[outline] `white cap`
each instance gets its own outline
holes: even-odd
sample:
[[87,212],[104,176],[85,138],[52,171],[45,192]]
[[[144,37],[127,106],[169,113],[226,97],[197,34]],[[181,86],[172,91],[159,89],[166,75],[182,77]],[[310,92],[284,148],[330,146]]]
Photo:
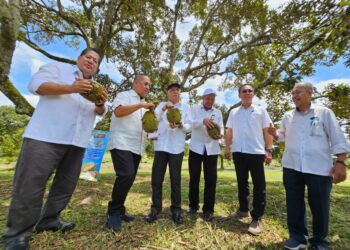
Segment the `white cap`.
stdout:
[[212,94],[216,95],[216,91],[215,90],[211,88],[206,88],[208,89],[205,89],[202,95],[202,96],[206,96],[207,95]]

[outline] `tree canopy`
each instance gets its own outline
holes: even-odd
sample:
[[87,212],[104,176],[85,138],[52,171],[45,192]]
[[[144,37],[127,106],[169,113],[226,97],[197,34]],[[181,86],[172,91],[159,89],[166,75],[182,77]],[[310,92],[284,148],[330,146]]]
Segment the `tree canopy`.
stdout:
[[[276,9],[270,9],[264,0],[218,0],[214,1],[204,0],[177,0],[170,3],[163,0],[150,1],[142,0],[132,1],[110,0],[74,0],[68,5],[60,0],[21,0],[21,14],[22,20],[18,40],[54,60],[70,63],[75,63],[69,58],[62,58],[47,51],[45,46],[62,40],[67,47],[76,48],[91,46],[100,50],[107,61],[114,63],[122,79],[115,84],[109,85],[110,89],[122,89],[130,85],[135,74],[142,72],[148,74],[154,83],[150,99],[158,99],[163,97],[167,83],[177,80],[181,85],[183,92],[187,92],[192,96],[196,96],[196,89],[213,77],[221,77],[220,89],[235,88],[241,83],[252,82],[256,88],[258,96],[266,98],[270,107],[277,107],[278,100],[273,100],[273,93],[283,95],[290,90],[293,85],[303,77],[313,75],[315,65],[332,65],[349,52],[350,7],[347,1],[322,0],[318,1],[293,0]],[[3,91],[18,107],[21,103],[15,99],[20,93],[7,93],[3,78],[0,83]],[[191,28],[187,37],[181,29],[185,23]],[[17,109],[23,113],[31,114],[29,110]],[[279,103],[279,107],[288,107]]]

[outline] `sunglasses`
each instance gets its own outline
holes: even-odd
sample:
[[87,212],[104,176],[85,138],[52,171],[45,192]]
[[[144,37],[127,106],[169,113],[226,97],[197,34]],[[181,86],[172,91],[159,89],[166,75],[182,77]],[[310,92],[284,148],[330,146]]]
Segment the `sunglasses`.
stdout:
[[251,93],[254,91],[250,89],[245,89],[240,92],[245,93]]

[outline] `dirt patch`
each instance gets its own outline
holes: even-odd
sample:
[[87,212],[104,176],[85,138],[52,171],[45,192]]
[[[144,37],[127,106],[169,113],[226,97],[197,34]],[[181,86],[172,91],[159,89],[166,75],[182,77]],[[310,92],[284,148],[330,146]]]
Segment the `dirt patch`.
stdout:
[[4,164],[0,164],[0,170],[6,170],[15,168],[16,163],[14,162],[15,163]]

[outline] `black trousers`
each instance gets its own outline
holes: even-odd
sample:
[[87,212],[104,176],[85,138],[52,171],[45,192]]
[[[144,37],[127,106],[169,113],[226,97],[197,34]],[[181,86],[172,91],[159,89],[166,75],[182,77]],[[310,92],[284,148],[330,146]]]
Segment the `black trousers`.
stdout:
[[128,193],[134,182],[137,172],[141,158],[141,155],[135,154],[130,151],[114,149],[110,151],[114,167],[116,173],[116,177],[115,182],[113,188],[111,201],[109,201],[108,208],[108,215],[121,215],[125,214],[125,208],[124,204]]
[[202,155],[196,153],[190,150],[189,155],[189,172],[190,176],[189,189],[189,207],[198,210],[199,208],[199,186],[202,166],[202,162],[203,164],[204,179],[205,183],[204,190],[204,203],[202,208],[203,212],[214,212],[215,199],[217,178],[217,163],[218,155],[207,155],[206,152]]
[[265,155],[253,154],[234,152],[233,155],[233,161],[235,166],[238,186],[239,211],[245,212],[249,211],[249,197],[250,193],[248,180],[250,171],[253,184],[253,208],[250,213],[254,220],[259,220],[264,213],[265,208],[266,204],[266,185],[264,169],[264,163]]
[[169,168],[171,187],[171,211],[176,212],[181,211],[181,170],[184,153],[176,154],[172,154],[167,152],[161,151],[155,151],[155,154],[152,169],[152,208],[159,212],[162,210],[162,188],[167,165],[169,164]]
[[[44,226],[58,220],[61,212],[67,205],[74,191],[78,181],[85,149],[70,145],[50,143],[27,138],[24,138],[20,154],[17,163],[13,183],[12,198],[9,211],[7,225],[7,230],[3,237],[5,242],[10,241],[18,237],[29,236],[35,224]],[[56,170],[46,203],[42,209],[43,199],[47,182],[54,170]]]
[[310,243],[315,246],[319,245],[327,247],[329,243],[326,239],[328,232],[329,213],[330,203],[330,195],[332,187],[332,178],[329,176],[323,176],[299,172],[292,169],[283,168],[283,182],[286,190],[287,220],[290,237],[300,242],[306,242],[305,236],[308,236],[306,221],[305,196],[305,187],[307,187],[308,196],[308,200],[312,215],[312,221],[313,237],[309,239]]

